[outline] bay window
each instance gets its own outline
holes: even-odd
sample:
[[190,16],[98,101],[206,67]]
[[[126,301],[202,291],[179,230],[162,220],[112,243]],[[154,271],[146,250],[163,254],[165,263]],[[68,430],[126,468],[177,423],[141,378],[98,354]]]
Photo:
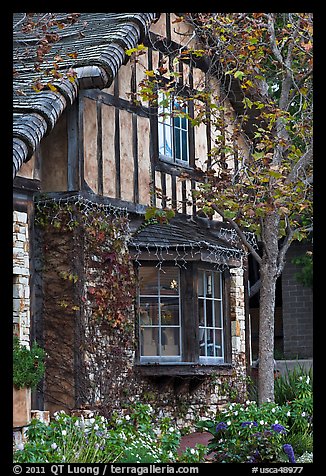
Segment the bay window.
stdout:
[[138,303],[139,357],[140,364],[182,364],[197,363],[207,365],[223,364],[229,361],[225,344],[228,334],[227,314],[224,291],[225,287],[224,273],[220,272],[208,264],[188,263],[187,269],[175,266],[173,262],[167,262],[158,268],[153,262],[143,262],[138,268],[138,278],[139,282]]

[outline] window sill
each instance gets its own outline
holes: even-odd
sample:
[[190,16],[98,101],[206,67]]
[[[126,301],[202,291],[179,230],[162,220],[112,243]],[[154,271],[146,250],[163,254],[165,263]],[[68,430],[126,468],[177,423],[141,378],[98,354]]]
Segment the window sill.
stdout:
[[213,374],[224,375],[231,375],[233,371],[233,364],[227,363],[210,365],[190,363],[174,364],[157,364],[149,363],[139,364],[139,363],[134,366],[138,374],[144,376],[162,377],[185,376],[191,377],[202,376],[208,376]]
[[166,165],[171,167],[172,166],[178,169],[186,169],[192,171],[195,169],[190,165],[188,161],[177,160],[171,159],[173,158],[166,157],[162,155],[159,155],[159,162],[162,164],[166,164]]

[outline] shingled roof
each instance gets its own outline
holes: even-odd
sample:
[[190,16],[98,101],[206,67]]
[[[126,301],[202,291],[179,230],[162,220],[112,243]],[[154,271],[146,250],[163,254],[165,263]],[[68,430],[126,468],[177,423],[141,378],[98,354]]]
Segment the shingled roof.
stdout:
[[212,262],[227,263],[231,260],[240,260],[244,252],[240,244],[230,239],[227,233],[226,224],[223,222],[218,222],[214,221],[214,227],[209,227],[197,222],[193,219],[177,215],[167,223],[154,223],[141,226],[134,234],[129,244],[131,247],[135,248],[141,252],[141,250],[154,251],[154,255],[159,249],[159,255],[166,250],[179,250],[180,254],[193,254],[202,251],[208,251]]
[[[21,28],[25,13],[14,13],[13,18],[14,33],[13,40],[13,63],[14,69],[13,92],[13,172],[14,178],[22,164],[30,159],[41,139],[51,131],[65,108],[73,103],[81,89],[97,88],[101,89],[110,86],[119,69],[129,58],[125,53],[126,49],[132,48],[143,41],[152,21],[156,20],[160,14],[154,13],[80,13],[78,21],[72,24],[67,24],[60,34],[60,39],[55,45],[42,64],[43,73],[35,70],[36,56],[36,45],[40,41],[35,32],[22,33]],[[47,87],[38,92],[32,89],[31,85],[34,81],[46,78],[43,66],[47,64],[46,59],[52,66],[54,51],[63,51],[59,67],[61,71],[67,71],[70,67],[77,73],[76,80],[71,82],[67,76],[50,82],[55,86],[56,92]],[[69,14],[63,13],[56,13],[56,19],[64,18]],[[78,55],[74,58],[75,51]]]

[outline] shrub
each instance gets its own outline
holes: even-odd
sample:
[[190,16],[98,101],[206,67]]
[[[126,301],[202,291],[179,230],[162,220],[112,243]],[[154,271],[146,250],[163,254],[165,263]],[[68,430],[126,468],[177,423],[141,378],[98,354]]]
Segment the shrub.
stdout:
[[[48,426],[38,420],[33,420],[27,432],[27,442],[16,450],[14,454],[14,461],[20,463],[28,462],[39,463],[89,463],[108,462],[141,463],[176,462],[178,457],[177,450],[179,446],[181,434],[168,418],[155,419],[153,410],[150,405],[138,404],[130,407],[130,413],[122,415],[117,413],[109,420],[102,416],[96,415],[86,419],[82,417],[71,416],[62,411],[56,413],[54,418]],[[184,455],[185,460],[188,455]]]
[[13,342],[13,384],[18,389],[25,387],[35,388],[43,377],[45,370],[44,360],[45,356],[45,351],[34,341],[30,349],[25,346],[20,344],[18,337],[14,335]]
[[295,399],[310,396],[312,395],[312,369],[306,370],[303,366],[299,365],[292,370],[288,370],[285,374],[278,377],[274,382],[274,390],[275,402],[281,405],[287,402],[295,400]]
[[205,429],[212,434],[212,438],[209,443],[208,448],[213,453],[216,462],[245,462],[249,463],[272,462],[286,461],[290,446],[287,441],[288,430],[287,425],[288,416],[285,408],[273,403],[264,403],[259,406],[253,401],[248,401],[244,404],[231,404],[221,412],[220,417],[217,421],[204,421],[197,424],[198,427]]

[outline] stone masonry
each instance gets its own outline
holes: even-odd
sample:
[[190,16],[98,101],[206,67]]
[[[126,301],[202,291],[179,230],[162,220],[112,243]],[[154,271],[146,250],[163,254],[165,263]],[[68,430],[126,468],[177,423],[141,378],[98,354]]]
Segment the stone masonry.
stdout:
[[27,213],[14,211],[13,222],[13,318],[14,334],[18,335],[21,342],[29,348],[30,334],[30,289],[29,278],[30,274],[29,269],[29,243],[28,226]]

